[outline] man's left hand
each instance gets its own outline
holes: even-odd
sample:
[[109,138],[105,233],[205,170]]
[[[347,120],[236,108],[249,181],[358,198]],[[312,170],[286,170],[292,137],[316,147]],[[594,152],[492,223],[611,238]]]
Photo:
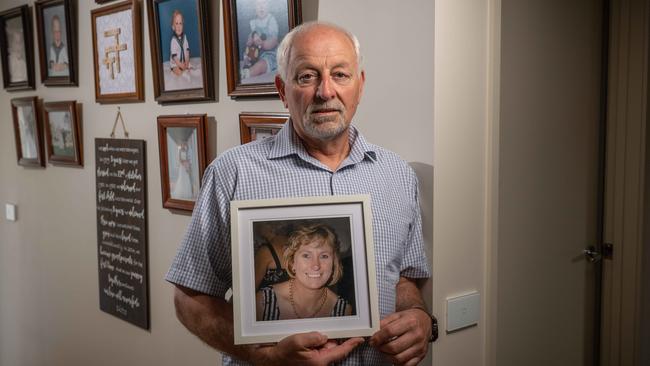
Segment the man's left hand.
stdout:
[[380,321],[380,330],[373,335],[370,340],[370,345],[375,347],[388,356],[394,364],[402,366],[410,366],[417,365],[426,355],[428,347],[428,342],[431,332],[431,320],[425,312],[419,309],[409,309],[394,313]]

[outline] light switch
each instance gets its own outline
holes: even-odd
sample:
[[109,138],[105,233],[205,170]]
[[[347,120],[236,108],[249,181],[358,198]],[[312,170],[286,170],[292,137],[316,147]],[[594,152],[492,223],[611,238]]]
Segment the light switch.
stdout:
[[9,221],[16,221],[16,205],[8,203],[6,205],[6,219]]
[[446,332],[451,332],[475,325],[478,323],[480,311],[480,295],[477,291],[472,293],[452,298],[447,298],[447,313]]

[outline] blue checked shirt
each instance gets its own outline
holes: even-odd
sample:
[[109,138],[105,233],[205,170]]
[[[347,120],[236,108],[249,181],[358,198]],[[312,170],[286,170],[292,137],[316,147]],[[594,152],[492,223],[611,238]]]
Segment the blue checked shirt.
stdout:
[[[230,236],[230,200],[239,200],[334,195],[371,194],[377,282],[379,297],[379,310],[382,318],[395,311],[396,295],[395,287],[401,275],[410,278],[427,278],[430,274],[423,246],[417,179],[411,167],[395,154],[366,141],[356,128],[351,127],[349,136],[351,147],[350,153],[337,170],[333,171],[308,154],[289,122],[275,136],[233,148],[225,152],[208,166],[204,175],[200,194],[196,203],[192,218],[178,252],[166,276],[166,280],[222,299],[232,284]],[[374,348],[364,344],[355,349],[341,365],[390,365],[390,361]],[[223,365],[248,365],[224,354]]]

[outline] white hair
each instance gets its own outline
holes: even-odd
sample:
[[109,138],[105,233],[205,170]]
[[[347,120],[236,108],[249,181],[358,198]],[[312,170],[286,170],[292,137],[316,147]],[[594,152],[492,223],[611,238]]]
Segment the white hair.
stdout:
[[360,50],[360,44],[357,37],[347,30],[335,24],[322,21],[310,21],[300,25],[291,30],[283,39],[277,49],[277,63],[278,73],[283,81],[287,82],[288,75],[289,63],[291,50],[293,46],[294,39],[297,35],[305,33],[313,28],[321,26],[336,30],[347,36],[349,40],[353,43],[355,52],[357,59],[357,72],[360,73],[361,69],[362,56]]

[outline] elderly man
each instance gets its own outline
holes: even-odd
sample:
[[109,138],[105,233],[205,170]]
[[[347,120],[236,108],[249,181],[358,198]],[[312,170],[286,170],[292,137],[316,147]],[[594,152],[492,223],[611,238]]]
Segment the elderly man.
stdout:
[[[367,142],[351,123],[363,91],[365,76],[360,67],[359,42],[350,33],[332,24],[306,23],[289,33],[278,48],[278,75],[275,81],[281,99],[290,112],[290,119],[276,136],[232,149],[224,153],[208,167],[192,219],[178,254],[167,275],[167,280],[176,284],[175,303],[179,319],[188,329],[214,348],[224,353],[224,365],[258,364],[263,365],[326,365],[337,360],[347,365],[380,365],[384,364],[415,365],[425,356],[431,336],[431,318],[424,309],[417,281],[430,275],[423,248],[416,178],[411,168],[393,153]],[[231,284],[229,205],[230,200],[349,194],[371,194],[380,311],[382,318],[379,331],[366,342],[358,337],[338,343],[317,332],[292,335],[273,345],[233,345],[232,306],[223,299]]]

